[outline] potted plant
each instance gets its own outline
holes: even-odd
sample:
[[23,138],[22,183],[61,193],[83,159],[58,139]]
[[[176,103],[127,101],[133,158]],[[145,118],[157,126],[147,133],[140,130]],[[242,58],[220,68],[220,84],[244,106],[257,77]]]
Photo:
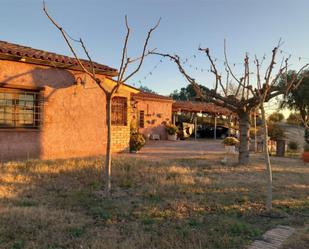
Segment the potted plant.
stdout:
[[230,153],[234,153],[236,152],[235,147],[236,149],[236,145],[237,147],[239,143],[239,140],[234,137],[226,137],[223,141],[222,143],[224,144],[226,152]]
[[177,133],[178,129],[176,125],[172,124],[168,124],[168,122],[165,126],[165,128],[167,132],[168,136],[168,140],[172,140],[173,141],[177,140]]
[[137,153],[145,144],[145,140],[144,136],[136,131],[131,132],[129,146],[130,144],[130,152],[133,153]]
[[309,163],[309,144],[305,144],[304,149],[303,155],[303,159],[304,163]]

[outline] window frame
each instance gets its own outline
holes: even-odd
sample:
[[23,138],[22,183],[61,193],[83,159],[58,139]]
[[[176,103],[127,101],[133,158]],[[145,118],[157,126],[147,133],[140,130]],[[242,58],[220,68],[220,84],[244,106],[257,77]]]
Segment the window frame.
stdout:
[[145,128],[145,111],[144,110],[140,110],[139,113],[139,128]]
[[128,122],[128,99],[127,97],[119,96],[114,96],[111,101],[111,124],[114,126],[127,126]]
[[[0,94],[11,94],[13,97],[6,99],[5,97],[0,100],[0,108],[2,107],[4,108],[3,115],[3,119],[0,120],[0,130],[38,130],[42,127],[43,111],[43,96],[41,88],[30,88],[30,89],[6,87],[0,86]],[[19,115],[26,114],[27,111],[31,111],[30,113],[32,116],[32,123],[26,123],[25,115],[22,123]],[[5,117],[6,111],[4,110],[8,107],[12,109],[10,114],[12,115],[11,121],[11,125]],[[33,101],[29,100],[25,97],[21,98],[23,96],[33,96]],[[6,103],[7,99],[11,101],[11,105]],[[24,100],[24,106],[19,104]],[[27,106],[30,102],[31,107]],[[3,100],[3,104],[1,104],[1,100]]]

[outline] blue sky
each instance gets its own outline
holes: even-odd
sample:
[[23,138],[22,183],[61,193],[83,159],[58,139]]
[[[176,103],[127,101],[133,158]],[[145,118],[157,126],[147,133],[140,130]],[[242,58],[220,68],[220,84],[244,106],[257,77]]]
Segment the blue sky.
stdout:
[[[212,85],[213,79],[207,71],[209,64],[205,56],[197,52],[198,46],[209,47],[220,68],[223,63],[223,40],[227,39],[229,58],[230,62],[240,63],[246,51],[252,58],[256,54],[261,58],[265,53],[267,61],[272,49],[281,37],[284,41],[283,50],[294,55],[291,59],[291,68],[297,68],[309,60],[303,58],[299,61],[298,56],[309,57],[309,34],[308,30],[309,18],[308,12],[309,6],[309,1],[305,0],[186,0],[116,0],[110,1],[100,0],[46,0],[49,11],[55,18],[72,36],[77,38],[82,37],[95,61],[117,68],[119,64],[123,41],[125,34],[124,15],[127,14],[132,31],[129,49],[129,56],[136,57],[141,50],[147,30],[161,17],[161,23],[151,39],[150,48],[156,48],[160,51],[180,54],[183,59],[190,58],[186,66],[189,72],[202,83],[208,86]],[[51,24],[42,11],[42,0],[1,0],[0,28],[0,40],[21,44],[62,54],[71,55],[58,31]],[[187,84],[173,63],[167,60],[159,63],[160,58],[153,56],[148,56],[141,71],[128,82],[138,87],[141,83],[162,94],[167,94]],[[235,73],[240,73],[242,69],[241,65],[235,64]],[[78,50],[81,57],[84,57],[81,50]],[[159,66],[153,71],[155,65]]]

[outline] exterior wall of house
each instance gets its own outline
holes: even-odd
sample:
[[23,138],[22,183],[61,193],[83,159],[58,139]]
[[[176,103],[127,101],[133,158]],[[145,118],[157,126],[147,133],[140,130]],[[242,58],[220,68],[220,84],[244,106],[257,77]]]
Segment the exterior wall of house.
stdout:
[[114,125],[112,127],[112,149],[114,152],[129,151],[130,130],[130,125],[132,116],[130,115],[131,113],[131,107],[130,94],[129,92],[125,92],[120,96],[125,96],[127,99],[127,108],[128,106],[127,113],[127,124],[126,126]]
[[[12,61],[0,60],[0,84],[13,85],[24,87],[44,87],[43,122],[41,129],[37,130],[21,129],[0,129],[0,160],[16,160],[30,158],[35,158],[48,159],[78,157],[101,155],[105,153],[106,145],[106,100],[105,95],[90,78],[81,72],[54,68]],[[113,131],[115,138],[114,151],[119,151],[128,148],[129,127],[130,121],[126,127],[113,127]],[[118,95],[126,96],[130,102],[128,89],[120,89]],[[99,75],[105,84],[112,86],[112,81],[102,75]],[[85,84],[81,84],[81,80],[85,81]]]
[[139,124],[139,115],[140,111],[144,111],[144,128],[139,128],[140,132],[147,137],[152,136],[150,135],[156,134],[160,135],[161,140],[167,140],[167,135],[164,124],[167,122],[172,122],[171,117],[172,119],[172,101],[168,101],[151,99],[137,99],[137,111],[136,115],[137,120],[137,124]]

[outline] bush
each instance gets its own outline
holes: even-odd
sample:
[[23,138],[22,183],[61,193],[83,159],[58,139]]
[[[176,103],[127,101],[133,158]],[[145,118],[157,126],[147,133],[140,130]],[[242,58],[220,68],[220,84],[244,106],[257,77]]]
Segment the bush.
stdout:
[[305,144],[304,149],[305,152],[309,152],[309,144]]
[[145,144],[145,139],[142,134],[141,134],[137,132],[132,132],[130,138],[130,149],[131,153],[133,151],[139,151]]
[[294,113],[290,113],[290,114],[286,121],[288,124],[298,125],[302,124],[301,123],[300,119],[301,120],[300,114]]
[[169,135],[175,135],[177,133],[178,129],[176,125],[172,124],[166,124],[165,127],[166,130]]
[[272,122],[277,123],[275,122],[280,122],[284,119],[284,115],[283,114],[278,112],[275,112],[271,114],[268,119],[271,123]]
[[298,150],[298,144],[294,141],[290,141],[288,144],[288,148],[291,150],[296,151]]
[[270,124],[272,125],[268,125],[268,134],[271,140],[277,141],[278,140],[285,138],[285,133],[284,131],[279,125],[275,124]]
[[226,137],[223,141],[222,143],[227,146],[237,146],[239,144],[239,140],[233,137]]

